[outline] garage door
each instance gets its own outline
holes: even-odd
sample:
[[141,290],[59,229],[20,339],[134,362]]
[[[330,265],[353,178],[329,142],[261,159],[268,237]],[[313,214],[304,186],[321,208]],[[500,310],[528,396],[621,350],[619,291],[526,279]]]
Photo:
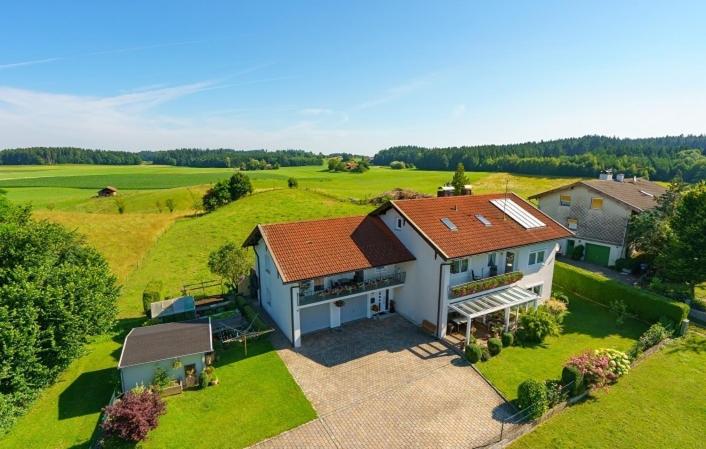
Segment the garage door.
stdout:
[[367,296],[361,296],[354,298],[345,300],[345,304],[341,309],[341,322],[343,323],[354,320],[365,318],[367,317],[366,302]]
[[315,306],[300,309],[300,326],[302,334],[312,332],[321,329],[326,328],[330,326],[330,312],[328,303],[323,305]]
[[604,266],[608,266],[609,262],[610,254],[610,247],[588,243],[587,243],[585,247],[585,261]]

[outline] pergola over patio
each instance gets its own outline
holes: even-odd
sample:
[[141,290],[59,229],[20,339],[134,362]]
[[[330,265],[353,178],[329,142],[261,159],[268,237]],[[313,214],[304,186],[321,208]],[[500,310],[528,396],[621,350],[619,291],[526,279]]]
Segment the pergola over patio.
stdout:
[[471,298],[458,302],[449,305],[449,309],[462,315],[467,319],[465,340],[466,344],[470,341],[472,322],[473,319],[503,310],[505,311],[505,330],[509,329],[510,315],[511,308],[527,304],[531,302],[536,308],[537,302],[540,298],[537,294],[517,286],[513,286],[505,289],[495,291],[491,293]]

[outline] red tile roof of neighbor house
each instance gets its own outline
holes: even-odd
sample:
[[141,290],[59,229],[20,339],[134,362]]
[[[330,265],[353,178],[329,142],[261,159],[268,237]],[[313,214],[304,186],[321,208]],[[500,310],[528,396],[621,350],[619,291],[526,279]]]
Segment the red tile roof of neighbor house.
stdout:
[[253,246],[263,238],[282,278],[284,283],[287,283],[414,260],[414,257],[379,217],[371,216],[348,217],[274,224],[258,225],[246,240],[243,246]]
[[[541,221],[545,226],[527,229],[490,202],[493,199],[505,199],[505,194],[471,195],[392,201],[378,208],[373,214],[380,214],[392,208],[396,209],[445,259],[450,259],[565,238],[573,235],[570,231],[536,208],[515,194],[511,193],[506,196],[535,218]],[[457,229],[453,231],[441,221],[448,218]],[[490,227],[484,224],[476,215],[481,215],[490,222]]]

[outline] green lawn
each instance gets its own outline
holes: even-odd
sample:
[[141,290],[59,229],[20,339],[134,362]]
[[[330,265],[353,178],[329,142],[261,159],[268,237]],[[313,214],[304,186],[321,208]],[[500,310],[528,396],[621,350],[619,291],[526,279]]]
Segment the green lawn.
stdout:
[[659,353],[644,361],[616,384],[591,396],[587,401],[574,406],[549,420],[513,444],[511,449],[540,449],[601,448],[622,449],[703,448],[706,444],[706,419],[704,369],[706,365],[706,335],[691,333],[689,338],[667,347]]
[[635,320],[627,319],[623,325],[616,325],[615,316],[604,307],[575,296],[570,296],[569,312],[565,320],[561,336],[547,338],[543,344],[534,346],[515,346],[503,349],[501,353],[487,362],[477,364],[476,367],[510,400],[517,398],[517,387],[523,381],[529,378],[540,380],[560,377],[563,366],[570,357],[588,349],[611,348],[627,350],[647,327],[645,323]]
[[315,412],[267,340],[248,343],[248,356],[244,357],[241,344],[235,345],[226,350],[217,350],[219,360],[215,365],[220,384],[203,390],[191,391],[167,399],[167,413],[161,417],[158,428],[149,434],[148,440],[137,447],[148,449],[165,449],[177,446],[186,448],[207,447],[212,449],[244,447],[315,418]]

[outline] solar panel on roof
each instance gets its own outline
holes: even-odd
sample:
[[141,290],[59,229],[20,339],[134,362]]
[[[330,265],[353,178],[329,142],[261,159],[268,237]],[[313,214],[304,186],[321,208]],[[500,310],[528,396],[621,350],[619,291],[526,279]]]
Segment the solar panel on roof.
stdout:
[[491,222],[484,216],[480,214],[476,214],[475,217],[483,224],[487,227],[488,227],[492,226]]
[[541,221],[510,199],[494,199],[489,201],[507,215],[526,229],[532,229],[546,226],[546,224]]
[[440,220],[452,231],[457,231],[458,229],[456,225],[448,218],[445,217]]

